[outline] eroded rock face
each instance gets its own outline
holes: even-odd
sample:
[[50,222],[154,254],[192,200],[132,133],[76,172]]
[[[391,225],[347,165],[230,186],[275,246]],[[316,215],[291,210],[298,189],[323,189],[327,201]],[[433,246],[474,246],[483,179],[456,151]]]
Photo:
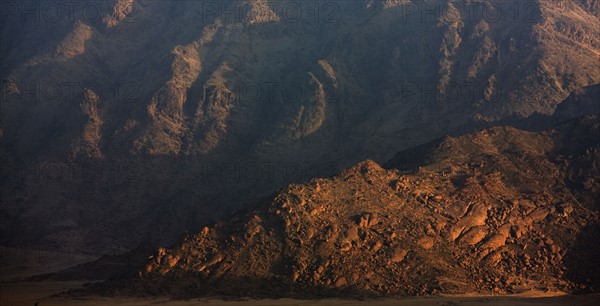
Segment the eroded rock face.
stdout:
[[102,133],[101,129],[103,124],[103,122],[98,111],[98,104],[100,103],[100,99],[93,90],[86,89],[83,96],[83,100],[80,105],[83,130],[80,136],[75,139],[72,144],[71,154],[74,159],[98,159],[102,158],[102,152],[100,144]]
[[82,54],[86,52],[86,43],[92,38],[93,32],[93,28],[83,22],[75,23],[73,31],[64,39],[56,49],[55,53],[55,57],[60,60],[66,61],[71,59]]
[[117,0],[112,7],[108,8],[102,19],[103,24],[108,28],[112,28],[128,18],[135,18],[135,15],[140,7],[136,5],[136,0]]
[[[598,150],[600,143],[599,117],[588,117],[542,133],[525,132],[511,128],[493,128],[469,135],[447,139],[433,146],[430,162],[410,173],[398,171],[392,167],[411,152],[401,153],[384,168],[372,161],[365,161],[329,179],[315,179],[306,184],[290,185],[268,202],[251,211],[188,236],[172,249],[159,249],[135,279],[103,284],[103,289],[135,292],[166,293],[183,296],[194,296],[215,293],[258,296],[284,295],[293,296],[311,296],[416,295],[438,293],[490,292],[509,293],[524,288],[542,288],[576,291],[584,288],[597,290],[598,281],[572,263],[572,258],[593,258],[594,249],[576,247],[590,242],[589,228],[599,223],[598,209],[593,201],[578,196],[584,187],[566,185],[570,171],[589,150]],[[586,131],[570,140],[563,137],[573,131]],[[579,149],[573,151],[573,141],[579,142]],[[587,164],[597,171],[597,163]],[[532,186],[522,186],[525,180]]]

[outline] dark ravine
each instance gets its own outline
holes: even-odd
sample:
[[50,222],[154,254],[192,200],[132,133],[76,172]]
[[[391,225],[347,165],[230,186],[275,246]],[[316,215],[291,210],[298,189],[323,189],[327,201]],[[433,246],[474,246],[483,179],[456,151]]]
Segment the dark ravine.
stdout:
[[[423,147],[400,152],[383,167],[372,161],[364,161],[330,178],[314,179],[305,184],[291,184],[268,200],[228,220],[203,228],[197,233],[184,236],[178,243],[168,248],[160,248],[140,267],[136,276],[117,279],[68,294],[165,295],[186,298],[211,295],[265,297],[371,297],[375,296],[479,293],[507,294],[529,289],[575,292],[598,292],[600,281],[596,260],[600,254],[597,244],[600,202],[600,116],[588,116],[567,122],[542,132],[528,132],[509,127],[495,127],[459,137],[447,137]],[[408,164],[419,166],[411,169],[402,168]]]

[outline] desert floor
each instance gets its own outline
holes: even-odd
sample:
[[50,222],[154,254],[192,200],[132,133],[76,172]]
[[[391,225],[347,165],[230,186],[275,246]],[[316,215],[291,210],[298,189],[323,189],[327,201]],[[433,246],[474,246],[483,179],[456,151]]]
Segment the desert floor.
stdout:
[[600,305],[600,294],[584,295],[568,295],[558,292],[527,291],[516,295],[506,296],[487,296],[477,295],[449,296],[417,297],[405,297],[363,300],[342,300],[338,299],[304,300],[283,299],[261,300],[254,299],[226,300],[215,298],[208,298],[188,300],[172,300],[166,297],[149,299],[127,298],[88,297],[75,299],[55,298],[49,297],[55,294],[82,287],[85,282],[79,281],[64,282],[52,281],[27,281],[27,277],[55,271],[59,271],[77,264],[92,260],[96,257],[83,255],[73,256],[66,256],[62,253],[44,252],[33,252],[29,250],[21,250],[15,251],[0,247],[0,306],[36,306],[65,306],[80,305],[84,306],[101,305],[133,306],[150,305],[173,306],[208,305],[225,306],[229,305],[260,306],[326,305],[330,306],[345,305],[435,306],[480,305],[530,306],[545,305]]
[[222,300],[214,298],[176,301],[165,298],[142,299],[134,298],[117,298],[93,297],[78,299],[50,298],[50,295],[81,286],[83,282],[2,282],[0,286],[0,305],[4,306],[39,305],[37,306],[102,305],[138,306],[145,305],[182,306],[201,305],[242,305],[281,306],[304,305],[386,305],[411,306],[422,305],[426,306],[457,305],[504,305],[525,306],[548,305],[600,305],[600,294],[586,295],[566,295],[554,292],[538,292],[532,291],[510,296],[458,296],[406,297],[364,300],[342,300],[338,299],[306,300],[281,299],[273,300],[242,299],[238,300]]

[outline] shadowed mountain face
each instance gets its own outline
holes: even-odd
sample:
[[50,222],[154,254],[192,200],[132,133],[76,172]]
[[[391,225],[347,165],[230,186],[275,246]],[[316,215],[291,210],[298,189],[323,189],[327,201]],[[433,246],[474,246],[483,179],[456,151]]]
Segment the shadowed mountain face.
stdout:
[[[187,236],[171,248],[160,248],[140,270],[138,276],[102,284],[95,288],[105,292],[136,294],[170,294],[181,297],[220,294],[246,296],[345,296],[451,294],[470,292],[508,293],[526,289],[543,289],[572,291],[597,290],[600,282],[594,263],[600,254],[597,247],[598,231],[600,134],[599,116],[575,120],[543,132],[528,132],[509,127],[496,127],[460,137],[447,137],[421,148],[400,152],[383,168],[373,161],[365,161],[329,179],[315,179],[305,184],[292,184],[256,208]],[[408,165],[420,165],[413,171],[398,171]],[[427,159],[415,158],[415,152]]]
[[399,150],[422,144],[446,134],[508,118],[552,114],[557,104],[579,88],[600,83],[598,2],[587,0],[514,3],[507,1],[420,1],[398,0],[372,1],[162,1],[120,0],[56,2],[52,8],[42,1],[2,1],[1,61],[2,93],[0,136],[3,171],[1,226],[3,244],[90,244],[131,247],[144,240],[159,242],[171,241],[181,232],[230,213],[288,183],[331,174],[362,159],[386,160]]

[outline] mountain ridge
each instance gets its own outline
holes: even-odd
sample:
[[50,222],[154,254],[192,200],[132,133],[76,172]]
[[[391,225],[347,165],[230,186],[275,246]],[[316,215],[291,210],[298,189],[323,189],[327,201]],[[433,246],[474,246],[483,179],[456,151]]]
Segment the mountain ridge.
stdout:
[[[193,1],[182,2],[121,0],[108,2],[78,1],[71,18],[66,14],[55,23],[44,14],[47,3],[33,1],[5,2],[16,5],[2,21],[2,87],[0,152],[11,165],[40,174],[47,163],[74,164],[77,170],[103,173],[58,184],[44,180],[42,186],[9,173],[2,195],[2,219],[15,227],[2,227],[2,244],[82,245],[94,242],[113,248],[117,244],[133,248],[143,240],[171,241],[184,231],[229,214],[285,185],[315,176],[330,175],[363,159],[386,161],[399,151],[449,134],[464,132],[537,113],[547,115],[572,92],[600,82],[600,68],[597,64],[599,19],[596,13],[598,2],[582,0],[555,5],[550,1],[533,1],[518,5],[519,15],[511,3],[486,1],[479,4],[451,1],[426,2],[437,9],[431,15],[416,1],[341,1],[308,3],[289,1],[226,1],[237,14],[229,15],[220,8]],[[257,165],[266,172],[273,163],[277,172],[298,171],[304,175],[230,183],[230,173]],[[37,20],[20,16],[27,5],[38,9]],[[85,6],[99,8],[99,18],[85,18]],[[502,10],[504,17],[496,21],[491,14],[495,8]],[[291,12],[294,7],[306,13],[297,19]],[[222,164],[234,166],[214,172],[211,167]],[[209,176],[217,183],[208,185],[201,178]],[[42,233],[29,224],[45,224]],[[124,228],[134,236],[123,235]]]
[[318,178],[304,184],[293,184],[275,194],[271,199],[233,217],[184,236],[178,243],[168,248],[159,248],[138,271],[138,275],[106,282],[91,289],[68,293],[76,295],[90,293],[137,295],[168,295],[184,298],[212,295],[265,297],[364,297],[401,295],[456,294],[476,292],[509,293],[527,289],[559,290],[568,292],[597,291],[600,280],[594,263],[600,250],[595,246],[599,216],[598,159],[600,152],[600,122],[598,116],[589,116],[570,121],[543,132],[528,132],[509,127],[494,127],[463,136],[445,138],[430,145],[430,159],[409,171],[397,171],[398,166],[415,159],[410,152],[401,152],[383,168],[373,161],[364,161],[330,178]]

